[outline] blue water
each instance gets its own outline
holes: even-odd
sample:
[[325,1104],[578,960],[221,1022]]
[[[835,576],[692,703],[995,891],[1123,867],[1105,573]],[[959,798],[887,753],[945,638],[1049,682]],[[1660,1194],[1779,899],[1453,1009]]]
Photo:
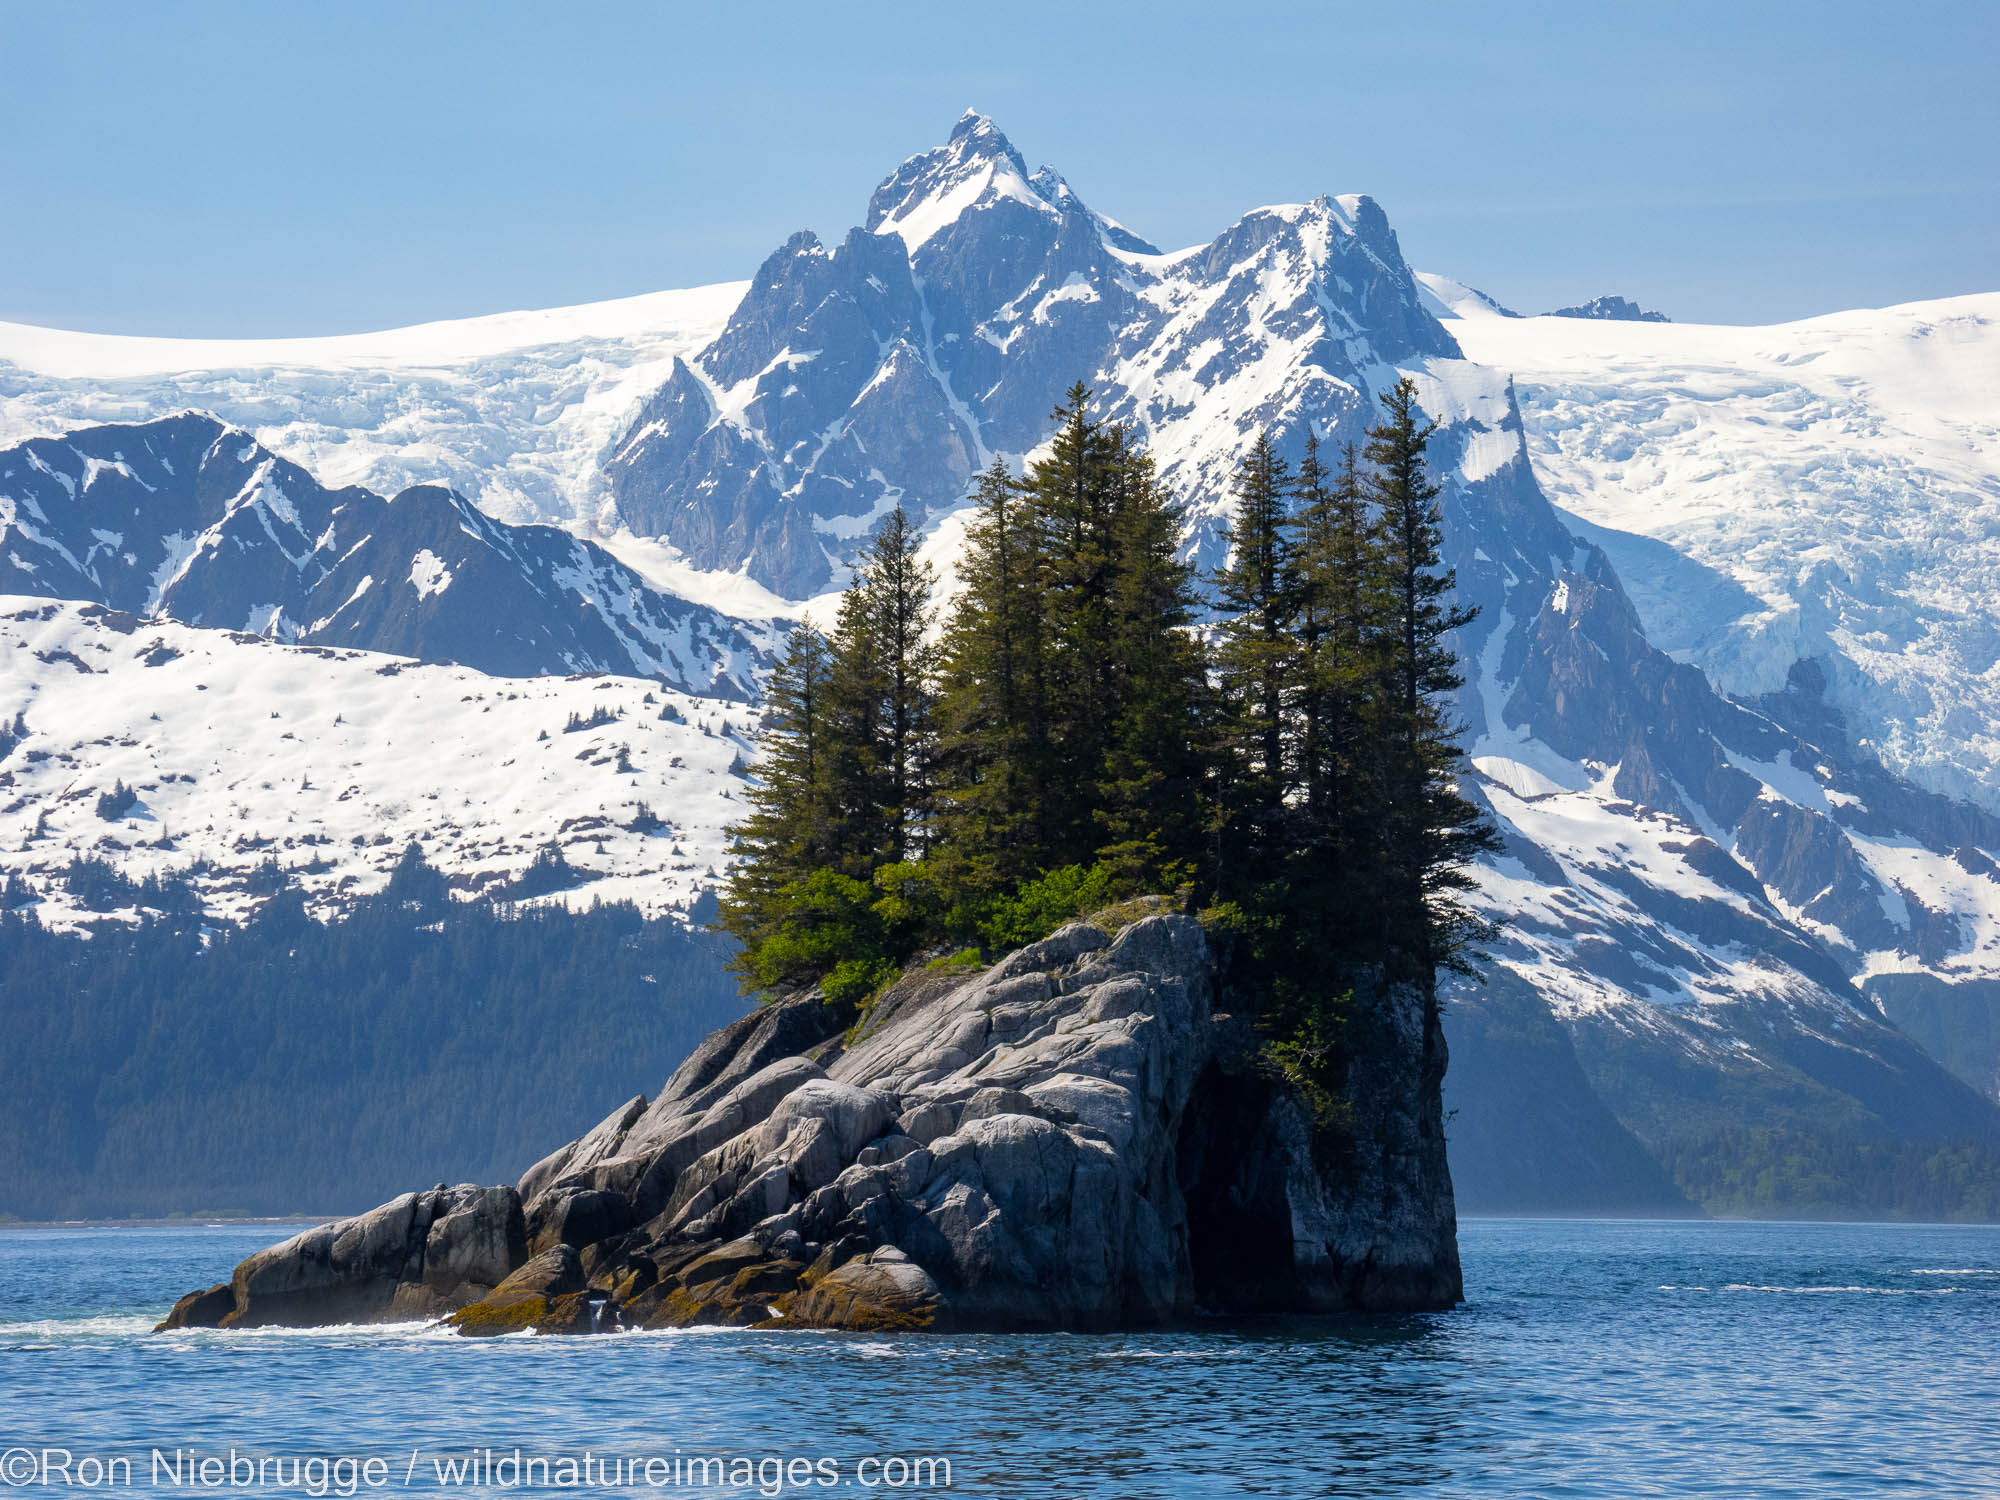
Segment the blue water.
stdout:
[[[1461,1230],[1469,1304],[1446,1315],[1106,1336],[875,1337],[718,1331],[474,1342],[411,1328],[150,1335],[145,1331],[181,1291],[215,1280],[274,1231],[216,1227],[0,1231],[0,1448],[68,1447],[78,1479],[84,1456],[131,1458],[133,1492],[182,1494],[339,1492],[444,1492],[435,1467],[481,1447],[549,1459],[548,1484],[457,1486],[464,1494],[872,1494],[1066,1497],[1391,1495],[1488,1496],[1989,1496],[2000,1492],[2000,1230],[1960,1227],[1470,1221]],[[298,1486],[205,1487],[151,1471],[150,1449],[227,1456],[353,1461],[353,1470],[302,1471]],[[749,1484],[673,1482],[675,1456],[749,1461]],[[948,1460],[951,1489],[896,1467],[859,1468],[864,1459]],[[35,1471],[21,1493],[72,1493],[59,1472]],[[590,1451],[595,1468],[566,1476],[553,1465]]]

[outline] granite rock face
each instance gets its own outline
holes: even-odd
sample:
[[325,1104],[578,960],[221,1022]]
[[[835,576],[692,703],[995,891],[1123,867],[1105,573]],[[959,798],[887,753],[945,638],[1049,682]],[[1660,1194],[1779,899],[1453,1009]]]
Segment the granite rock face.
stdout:
[[477,1300],[502,1282],[526,1259],[526,1240],[519,1196],[513,1188],[465,1184],[403,1195],[363,1215],[321,1226],[253,1255],[237,1266],[230,1282],[181,1299],[160,1328],[298,1326],[410,1320],[435,1317]]
[[636,1098],[526,1173],[518,1187],[416,1193],[259,1253],[237,1269],[225,1310],[215,1289],[182,1300],[166,1327],[449,1316],[460,1332],[574,1332],[711,1323],[861,1329],[1094,1329],[1150,1324],[1199,1313],[1448,1307],[1461,1294],[1439,1093],[1445,1058],[1433,998],[1412,986],[1362,997],[1367,1044],[1348,1081],[1353,1124],[1343,1148],[1328,1148],[1290,1092],[1259,1064],[1248,1027],[1212,1012],[1212,958],[1198,922],[1157,914],[1112,933],[1077,922],[983,970],[915,968],[856,1019],[811,996],[768,1007],[711,1036],[651,1102]]

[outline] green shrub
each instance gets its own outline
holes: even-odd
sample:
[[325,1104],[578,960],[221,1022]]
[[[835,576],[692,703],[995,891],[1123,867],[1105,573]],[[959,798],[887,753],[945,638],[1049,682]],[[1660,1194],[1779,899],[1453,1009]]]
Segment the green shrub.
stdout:
[[1068,921],[1107,904],[1114,897],[1112,869],[1102,862],[1090,866],[1074,865],[1057,869],[1019,886],[1013,894],[995,899],[978,932],[990,949],[1007,950],[1040,940]]
[[866,964],[887,957],[881,917],[874,911],[875,897],[872,885],[826,868],[780,890],[786,913],[777,930],[744,955],[743,963],[756,985],[766,990],[787,984],[808,983],[850,963]]
[[851,1004],[861,1005],[880,988],[895,978],[899,971],[895,962],[885,958],[843,960],[830,971],[822,982],[822,989],[827,999],[837,1005]]
[[1263,1056],[1289,1082],[1312,1116],[1315,1152],[1323,1167],[1332,1161],[1351,1127],[1351,1108],[1345,1093],[1346,1050],[1343,1032],[1352,995],[1349,991],[1299,1016],[1285,1034],[1266,1043]]
[[925,967],[934,971],[961,969],[969,970],[984,967],[985,959],[977,947],[967,947],[946,955],[941,955],[930,960]]

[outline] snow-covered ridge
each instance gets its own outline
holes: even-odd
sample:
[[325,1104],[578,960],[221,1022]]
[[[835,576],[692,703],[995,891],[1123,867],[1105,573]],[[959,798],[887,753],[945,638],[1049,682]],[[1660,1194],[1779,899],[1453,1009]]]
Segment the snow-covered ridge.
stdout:
[[[739,815],[749,711],[630,678],[501,678],[369,652],[292,646],[67,603],[0,595],[0,689],[11,715],[0,734],[0,871],[23,875],[42,896],[41,919],[56,926],[88,918],[66,890],[61,873],[78,854],[105,860],[131,880],[208,866],[198,883],[215,916],[237,918],[263,899],[248,889],[256,866],[275,859],[321,907],[379,887],[411,840],[467,895],[500,892],[553,843],[583,882],[554,898],[573,903],[629,898],[651,912],[685,911],[716,881],[725,825]],[[123,782],[138,800],[112,817],[98,801]]]
[[2000,564],[2000,293],[1842,313],[1768,328],[1499,317],[1470,296],[1453,299],[1451,330],[1469,357],[1513,375],[1534,466],[1545,491],[1608,550],[1655,644],[1703,668],[1723,690],[1747,697],[1781,692],[1801,658],[1815,661],[1854,739],[1920,783],[2000,810]]
[[753,694],[769,631],[663,591],[591,541],[553,527],[502,523],[441,486],[416,486],[388,499],[356,486],[335,491],[211,415],[191,413],[142,424],[93,427],[0,450],[0,591],[97,603],[125,611],[306,643],[385,651],[466,665],[507,677],[597,671],[653,676],[676,688],[743,699]]

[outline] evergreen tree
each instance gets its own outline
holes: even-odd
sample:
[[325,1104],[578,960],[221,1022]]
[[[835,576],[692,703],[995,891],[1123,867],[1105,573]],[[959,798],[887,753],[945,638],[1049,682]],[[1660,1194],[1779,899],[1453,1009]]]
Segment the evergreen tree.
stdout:
[[1477,854],[1497,847],[1497,838],[1479,808],[1458,792],[1456,780],[1462,759],[1447,700],[1464,682],[1448,635],[1476,618],[1477,609],[1452,602],[1456,573],[1442,566],[1439,486],[1429,478],[1424,453],[1436,424],[1419,424],[1414,383],[1406,377],[1382,399],[1386,418],[1370,431],[1366,455],[1374,469],[1367,486],[1380,513],[1391,610],[1389,648],[1382,653],[1378,732],[1386,803],[1378,852],[1390,898],[1383,913],[1382,948],[1394,966],[1428,975],[1436,966],[1455,963],[1485,929],[1460,896],[1473,885],[1465,867]]
[[1111,433],[1088,416],[1089,390],[1079,381],[1053,416],[1056,426],[1049,454],[1030,467],[1022,484],[1026,518],[1038,560],[1035,570],[1046,629],[1042,692],[1050,750],[1038,840],[1044,869],[1091,863],[1099,843],[1095,800],[1116,714],[1111,612],[1114,583],[1114,449]]
[[827,698],[829,800],[833,824],[829,862],[844,873],[863,880],[879,865],[900,863],[920,855],[930,832],[934,739],[933,686],[934,648],[927,643],[934,573],[917,555],[921,539],[899,505],[886,519],[843,599],[830,647]]
[[918,556],[922,538],[900,505],[891,512],[877,536],[868,571],[867,593],[871,596],[885,691],[881,712],[883,784],[889,818],[888,836],[883,852],[889,864],[921,857],[932,833],[934,772],[936,752],[935,687],[937,651],[930,639],[935,571]]
[[1193,631],[1196,600],[1193,567],[1177,555],[1183,514],[1159,484],[1151,458],[1131,444],[1123,429],[1111,428],[1109,435],[1111,579],[1108,598],[1109,718],[1093,810],[1099,840],[1091,858],[1108,866],[1115,884],[1128,890],[1175,885],[1193,874],[1202,849],[1205,720],[1211,716],[1205,655]]
[[832,821],[828,792],[826,699],[831,654],[824,636],[808,623],[794,629],[767,685],[765,706],[757,734],[756,779],[746,795],[753,811],[731,830],[735,875],[722,895],[718,921],[746,953],[773,931],[780,916],[780,891],[830,862]]
[[1215,601],[1222,616],[1217,630],[1216,666],[1228,721],[1223,738],[1231,761],[1231,795],[1224,810],[1226,859],[1275,874],[1271,861],[1282,855],[1286,843],[1285,808],[1293,773],[1291,745],[1299,667],[1300,589],[1289,530],[1290,471],[1266,432],[1260,432],[1237,470],[1234,514],[1223,534],[1229,560],[1214,576]]
[[[994,881],[981,889],[989,896],[1022,877],[1108,860],[1127,884],[1163,880],[1196,857],[1200,838],[1200,712],[1205,667],[1190,631],[1194,602],[1191,571],[1177,556],[1180,514],[1159,485],[1150,460],[1117,428],[1089,417],[1089,390],[1078,383],[1057,411],[1050,451],[1015,485],[991,474],[981,488],[982,514],[968,561],[967,586],[949,627],[945,675],[951,733],[943,747],[950,803],[967,811],[963,833],[999,839],[992,851],[953,849]],[[1002,701],[1015,705],[1011,723],[996,722]]]
[[947,627],[941,661],[939,758],[941,840],[947,885],[967,890],[998,891],[1038,872],[1050,819],[1045,803],[1051,785],[1042,624],[1043,560],[1019,485],[998,460],[979,480],[974,499],[979,516],[969,525],[959,571],[961,589]]
[[[1383,655],[1393,634],[1391,581],[1383,529],[1367,503],[1353,443],[1344,444],[1338,469],[1327,470],[1316,434],[1309,434],[1297,481],[1294,548],[1299,576],[1299,777],[1302,793],[1293,841],[1302,863],[1292,876],[1318,894],[1302,896],[1301,904],[1321,915],[1322,935],[1350,947],[1357,932],[1372,943],[1381,924],[1369,913],[1379,894],[1376,836],[1387,800],[1380,756],[1374,753],[1379,723],[1371,692],[1384,681]],[[1326,888],[1336,882],[1350,893],[1337,901]]]
[[741,944],[735,967],[750,988],[766,988],[827,977],[829,993],[865,994],[891,966],[924,916],[907,876],[931,839],[935,750],[934,649],[927,641],[933,573],[918,557],[920,538],[899,506],[886,519],[842,599],[830,641],[803,630],[796,635],[771,689],[774,709],[759,730],[760,777],[751,815],[733,833],[739,863],[717,920]]

